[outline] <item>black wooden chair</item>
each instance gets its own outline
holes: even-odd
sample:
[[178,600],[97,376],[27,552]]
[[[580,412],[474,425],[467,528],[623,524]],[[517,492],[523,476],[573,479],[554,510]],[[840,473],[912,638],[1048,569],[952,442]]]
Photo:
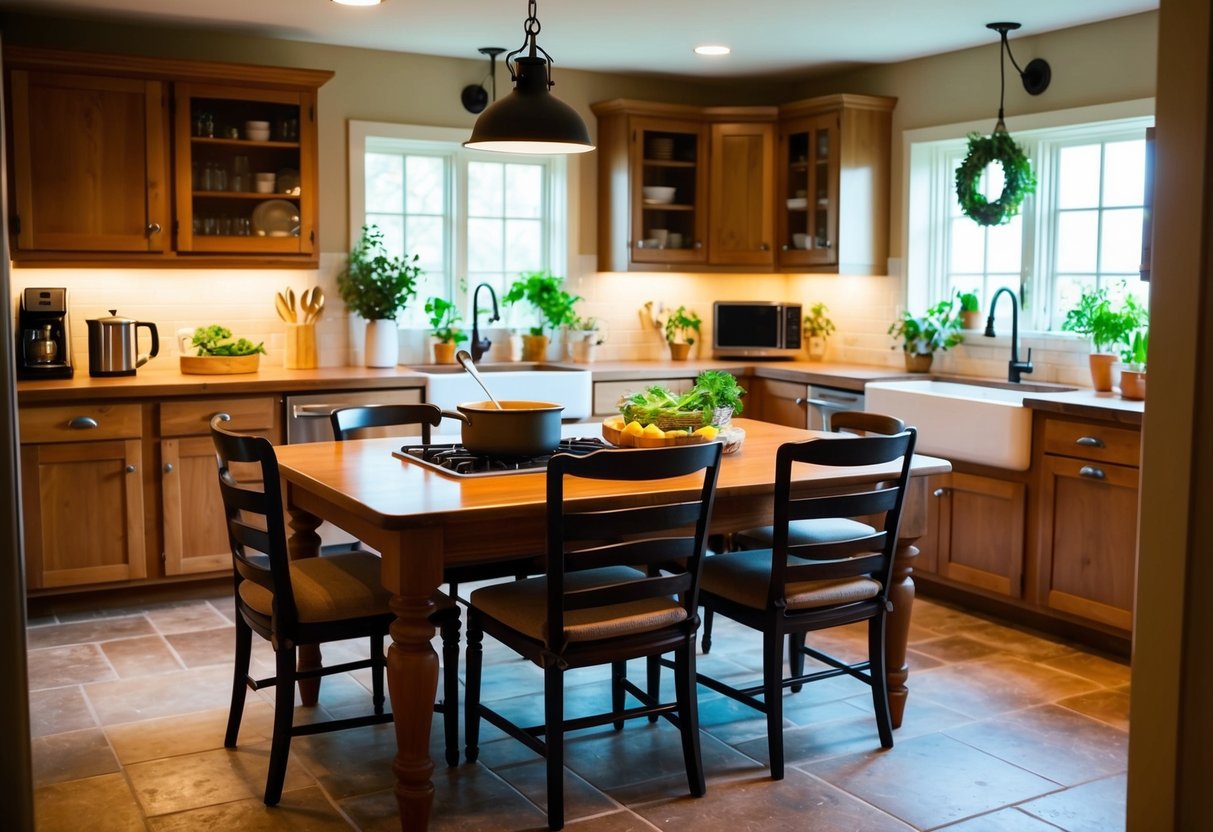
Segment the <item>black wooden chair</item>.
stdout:
[[[719,442],[662,448],[603,450],[581,457],[558,453],[547,468],[547,575],[478,589],[471,594],[467,632],[466,717],[467,759],[474,762],[478,753],[479,721],[482,717],[546,758],[549,829],[561,829],[564,822],[563,777],[565,732],[612,723],[620,730],[627,719],[662,716],[679,728],[690,793],[702,797],[706,787],[700,754],[695,677],[698,582],[721,456]],[[541,725],[522,728],[480,702],[483,633],[489,634],[544,669],[545,718]],[[600,510],[565,487],[577,479],[635,482],[642,490],[649,481],[695,475],[694,496],[662,501],[658,497],[633,508]],[[563,677],[565,669],[612,664],[612,699],[610,712],[572,719],[565,719]],[[644,658],[651,675],[662,653],[675,654],[675,702],[661,703],[627,679],[627,659]],[[626,694],[631,694],[641,705],[626,709]]]
[[[275,711],[264,803],[275,806],[280,800],[292,737],[389,722],[393,715],[384,712],[384,638],[394,617],[388,606],[390,595],[381,585],[379,557],[362,551],[292,560],[288,554],[279,470],[273,447],[265,438],[232,433],[221,426],[227,417],[221,413],[211,420],[211,432],[217,456],[219,479],[233,558],[236,617],[236,641],[232,697],[224,743],[229,749],[236,746],[247,690],[275,686]],[[372,669],[372,713],[365,716],[295,725],[293,721],[296,682],[368,667]],[[311,670],[297,670],[298,646],[367,637],[370,648],[369,658]],[[456,606],[444,595],[437,595],[432,620],[441,630],[445,656],[458,657],[459,621]],[[256,680],[249,675],[253,632],[270,641],[275,650],[275,676]],[[453,700],[446,712],[447,752],[458,754],[457,711]]]
[[[783,731],[783,689],[845,674],[865,682],[871,688],[881,747],[893,747],[885,664],[885,627],[894,557],[916,433],[912,427],[893,435],[818,439],[782,445],[777,454],[773,540],[771,549],[729,552],[705,558],[700,598],[704,607],[763,633],[763,680],[741,689],[699,673],[698,682],[766,714],[771,776],[777,780],[784,776]],[[801,642],[796,651],[826,665],[827,669],[805,674],[802,669],[783,677],[783,644],[786,636],[868,621],[868,659],[850,664]],[[792,483],[793,467],[801,463],[824,467],[884,466],[882,474],[857,478],[844,492],[827,496],[798,494]],[[859,518],[879,518],[876,527],[857,521],[856,534],[847,538],[793,542],[789,529],[795,522]]]

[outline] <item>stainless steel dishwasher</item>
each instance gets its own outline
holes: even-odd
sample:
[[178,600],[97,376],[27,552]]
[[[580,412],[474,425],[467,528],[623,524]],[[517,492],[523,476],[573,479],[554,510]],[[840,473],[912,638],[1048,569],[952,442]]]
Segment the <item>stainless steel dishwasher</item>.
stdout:
[[807,389],[808,396],[807,400],[808,428],[812,430],[832,431],[830,422],[832,414],[842,411],[862,411],[865,406],[865,393],[824,386],[809,385]]

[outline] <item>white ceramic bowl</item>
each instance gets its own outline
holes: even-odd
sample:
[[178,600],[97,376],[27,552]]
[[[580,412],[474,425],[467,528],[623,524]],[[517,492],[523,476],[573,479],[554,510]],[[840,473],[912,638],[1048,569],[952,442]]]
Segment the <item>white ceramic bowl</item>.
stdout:
[[644,199],[656,203],[670,203],[674,200],[676,189],[675,187],[659,186],[644,186],[642,190]]
[[267,121],[247,121],[244,126],[246,139],[253,141],[268,141],[270,137],[270,123]]

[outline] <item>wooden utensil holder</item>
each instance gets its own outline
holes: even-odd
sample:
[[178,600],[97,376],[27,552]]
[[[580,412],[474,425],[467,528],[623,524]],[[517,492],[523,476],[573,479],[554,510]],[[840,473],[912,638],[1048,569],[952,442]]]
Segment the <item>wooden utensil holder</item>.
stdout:
[[295,324],[288,324],[286,334],[286,355],[284,365],[287,369],[313,369],[317,367],[315,325],[311,323]]

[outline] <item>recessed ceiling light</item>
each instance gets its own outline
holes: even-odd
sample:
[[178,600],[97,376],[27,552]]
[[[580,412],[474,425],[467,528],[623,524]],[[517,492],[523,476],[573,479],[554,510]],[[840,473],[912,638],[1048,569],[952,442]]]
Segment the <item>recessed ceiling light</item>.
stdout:
[[695,47],[694,52],[699,55],[710,56],[720,56],[730,54],[731,50],[729,47],[721,45],[709,45]]
[[342,5],[357,6],[371,6],[381,4],[385,0],[334,0],[332,1]]

